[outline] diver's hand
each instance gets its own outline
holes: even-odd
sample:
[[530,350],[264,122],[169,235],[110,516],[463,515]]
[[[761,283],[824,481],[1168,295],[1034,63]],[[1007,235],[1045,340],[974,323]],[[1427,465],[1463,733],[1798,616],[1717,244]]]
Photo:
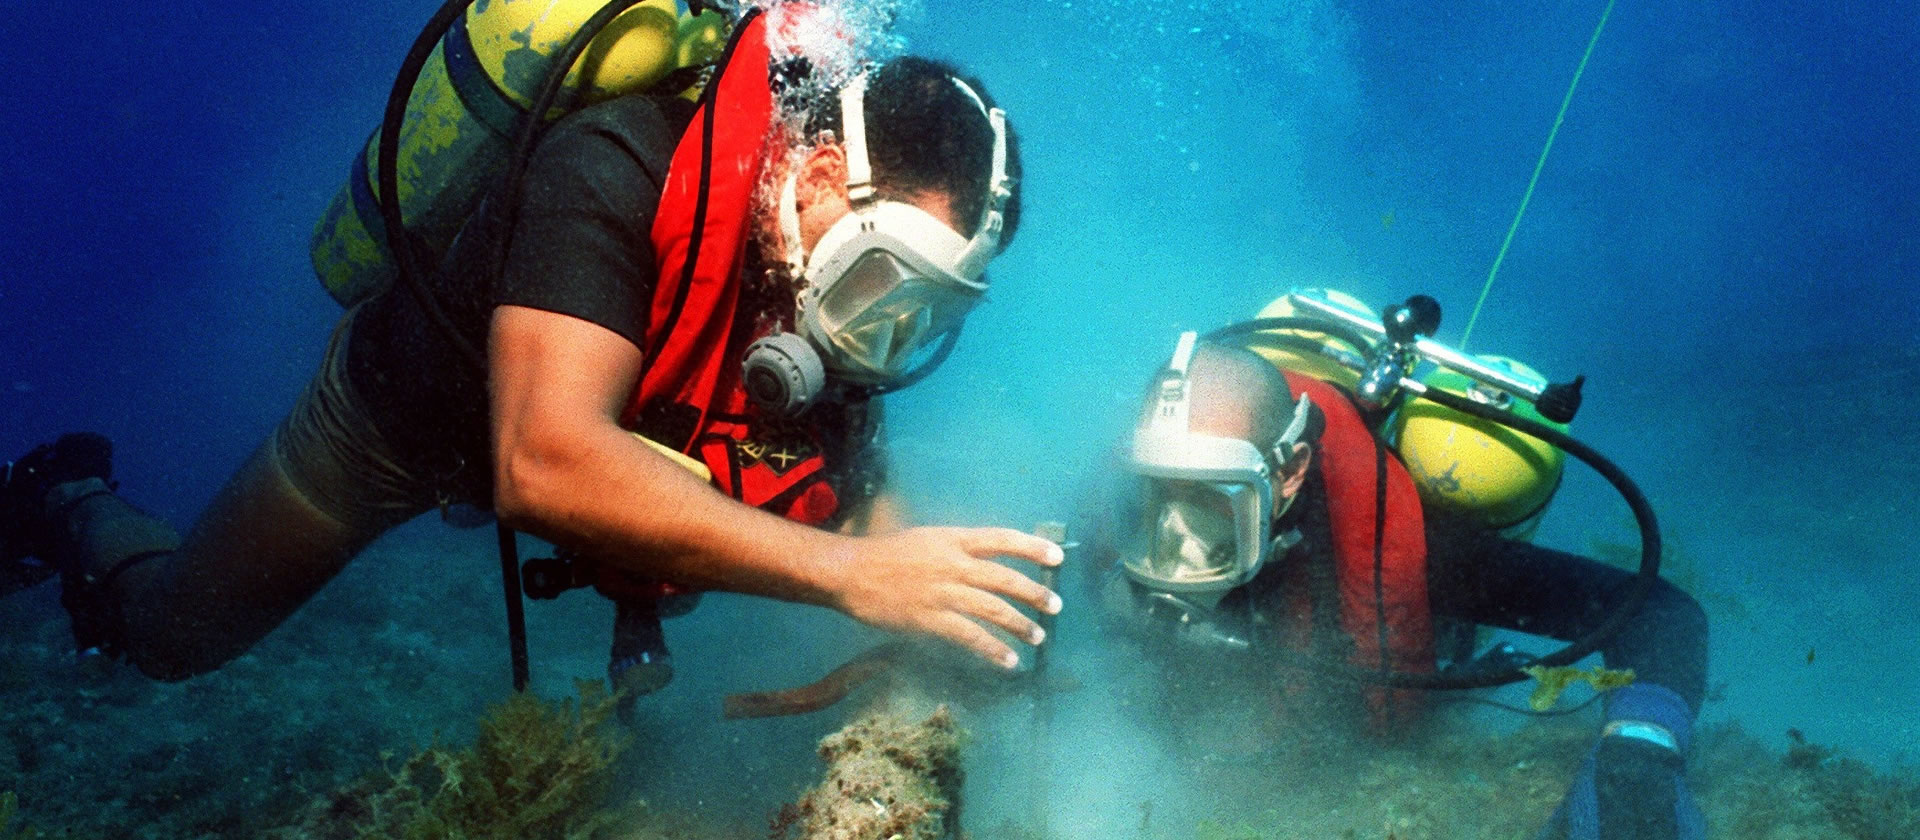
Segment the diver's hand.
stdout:
[[1047,540],[1011,529],[922,527],[880,535],[849,539],[829,562],[831,605],[855,619],[880,628],[938,638],[968,650],[1000,668],[1017,667],[1019,654],[980,624],[994,625],[1035,646],[1045,641],[1042,629],[1009,602],[1017,602],[1049,614],[1057,614],[1062,606],[1058,595],[1025,575],[991,560],[995,557],[1014,557],[1052,568],[1063,561],[1062,548]]

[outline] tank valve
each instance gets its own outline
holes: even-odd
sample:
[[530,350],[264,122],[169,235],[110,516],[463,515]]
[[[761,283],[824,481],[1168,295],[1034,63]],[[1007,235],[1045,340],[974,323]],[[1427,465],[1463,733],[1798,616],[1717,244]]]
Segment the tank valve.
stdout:
[[1356,386],[1356,394],[1363,403],[1374,409],[1385,408],[1400,393],[1401,381],[1409,375],[1419,356],[1417,350],[1420,339],[1437,331],[1441,317],[1441,307],[1433,297],[1415,294],[1402,304],[1391,306],[1383,313],[1382,322],[1387,340],[1379,345],[1371,364]]
[[1582,404],[1582,389],[1585,378],[1583,374],[1576,376],[1570,383],[1552,384],[1547,386],[1535,402],[1535,406],[1541,415],[1551,421],[1564,424],[1571,422]]

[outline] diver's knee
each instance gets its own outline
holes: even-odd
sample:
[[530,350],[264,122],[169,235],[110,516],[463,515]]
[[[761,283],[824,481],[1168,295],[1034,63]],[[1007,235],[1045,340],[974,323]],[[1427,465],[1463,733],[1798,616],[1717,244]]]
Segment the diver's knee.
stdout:
[[1651,591],[1642,609],[1643,614],[1669,628],[1669,632],[1677,632],[1704,638],[1708,629],[1708,618],[1704,609],[1697,599],[1676,585],[1664,579],[1660,579]]
[[116,495],[98,478],[56,487],[50,494],[50,506],[61,512],[62,548],[72,559],[82,577],[90,583],[104,586],[109,578],[133,563],[177,550],[182,543],[178,532],[166,522],[143,511]]

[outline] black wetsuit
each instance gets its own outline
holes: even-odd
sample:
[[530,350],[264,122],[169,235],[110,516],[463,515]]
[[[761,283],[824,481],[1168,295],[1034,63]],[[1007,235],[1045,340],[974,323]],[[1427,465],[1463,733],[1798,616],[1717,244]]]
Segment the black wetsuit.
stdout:
[[[630,95],[570,115],[545,137],[525,176],[523,201],[511,220],[489,199],[465,228],[427,283],[439,304],[472,347],[485,350],[491,312],[499,305],[516,305],[569,315],[603,326],[642,347],[647,307],[658,275],[650,231],[671,156],[688,116],[670,101]],[[395,447],[418,459],[412,466],[454,486],[462,495],[485,500],[489,472],[486,374],[465,361],[409,293],[395,287],[364,304],[356,314],[348,352],[350,381]],[[500,259],[507,222],[514,223],[514,243],[503,265]]]
[[[1579,638],[1600,625],[1624,599],[1635,573],[1581,556],[1510,539],[1429,507],[1425,510],[1429,601],[1434,618],[1513,630],[1563,640]],[[1657,583],[1635,619],[1599,649],[1608,667],[1634,670],[1637,680],[1664,686],[1680,694],[1697,713],[1706,691],[1707,627],[1705,613],[1692,597],[1663,579]],[[1277,602],[1279,583],[1289,565],[1303,563],[1319,573],[1306,575],[1316,589],[1314,615],[1329,616],[1322,638],[1337,634],[1337,595],[1333,591],[1332,529],[1318,464],[1280,527],[1298,527],[1303,538],[1286,556],[1274,558],[1246,590],[1221,606],[1225,609],[1245,608],[1241,598],[1255,598],[1256,610]]]

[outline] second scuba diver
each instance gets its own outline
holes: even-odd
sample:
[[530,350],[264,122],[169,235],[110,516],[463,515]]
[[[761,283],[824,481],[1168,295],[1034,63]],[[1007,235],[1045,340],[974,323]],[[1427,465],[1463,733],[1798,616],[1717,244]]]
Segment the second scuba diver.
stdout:
[[[1150,388],[1138,426],[1124,452],[1129,488],[1110,520],[1100,598],[1118,624],[1159,652],[1203,669],[1226,658],[1272,673],[1280,692],[1274,712],[1283,727],[1355,714],[1376,736],[1404,732],[1420,713],[1420,693],[1367,679],[1374,674],[1433,675],[1438,665],[1437,624],[1486,625],[1571,641],[1592,632],[1627,601],[1634,574],[1590,559],[1506,537],[1483,521],[1423,500],[1407,467],[1375,430],[1376,412],[1356,398],[1352,379],[1336,384],[1302,371],[1326,372],[1325,359],[1257,354],[1231,337],[1209,343],[1188,332]],[[1609,669],[1632,669],[1634,682],[1607,694],[1603,731],[1540,837],[1573,840],[1700,840],[1704,823],[1684,780],[1691,726],[1705,694],[1707,619],[1694,599],[1662,579],[1649,591],[1636,616],[1599,648]],[[1209,696],[1207,706],[1246,703]]]
[[[186,537],[115,495],[108,441],[93,434],[71,434],[8,465],[0,491],[0,546],[11,587],[58,575],[79,646],[124,657],[153,678],[179,680],[217,668],[265,637],[380,534],[425,512],[465,502],[599,564],[602,588],[619,597],[630,582],[733,591],[829,607],[875,627],[939,638],[1008,669],[1019,656],[983,624],[1038,645],[1040,629],[1013,605],[1057,613],[1059,597],[993,557],[1058,565],[1059,546],[1009,528],[913,528],[860,537],[832,531],[873,495],[877,481],[877,393],[913,380],[986,293],[985,266],[1011,240],[1019,218],[1020,155],[1010,127],[982,86],[943,63],[907,56],[833,79],[798,51],[791,33],[833,30],[794,25],[812,6],[775,4],[745,14],[697,113],[676,98],[624,95],[571,113],[540,140],[520,191],[482,206],[426,281],[426,301],[391,283],[348,309],[305,396],[223,489]],[[485,352],[478,368],[462,358],[449,331]]]

